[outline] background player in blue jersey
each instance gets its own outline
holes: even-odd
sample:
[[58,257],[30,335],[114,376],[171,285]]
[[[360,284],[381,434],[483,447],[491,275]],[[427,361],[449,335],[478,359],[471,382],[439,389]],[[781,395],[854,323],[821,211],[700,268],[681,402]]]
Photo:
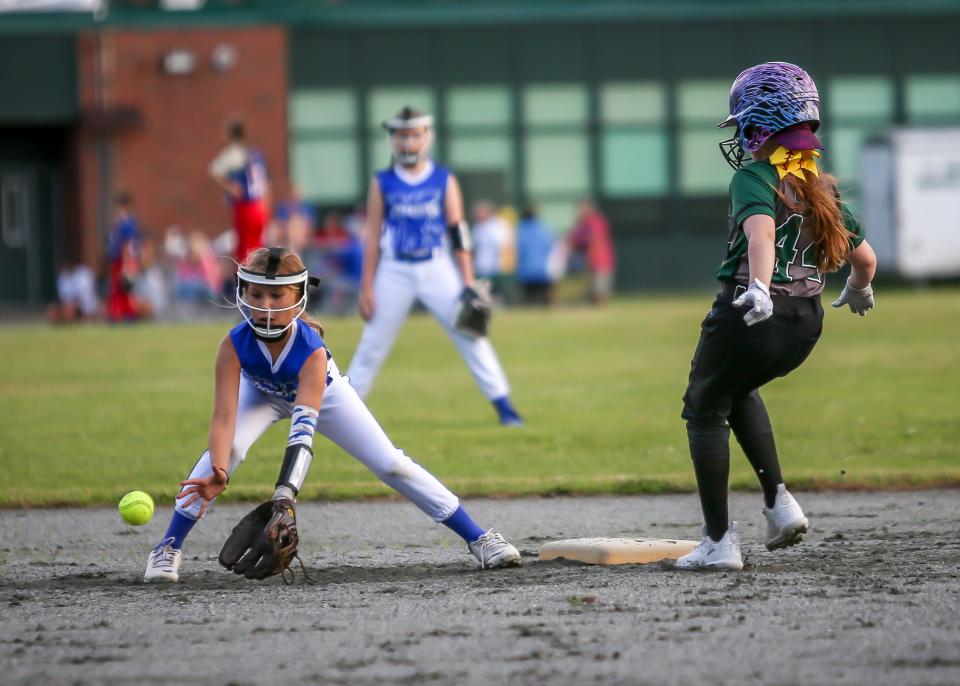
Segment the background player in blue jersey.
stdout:
[[[808,531],[808,521],[795,498],[785,488],[768,413],[757,389],[797,368],[811,352],[822,331],[823,311],[820,301],[825,275],[848,263],[853,271],[834,307],[845,305],[862,316],[875,305],[871,285],[877,260],[858,223],[841,202],[834,178],[818,170],[819,95],[813,79],[800,66],[772,61],[745,70],[732,83],[728,118],[719,125],[735,127],[735,135],[720,146],[735,172],[731,182],[727,253],[716,274],[723,287],[702,325],[701,337],[692,361],[683,410],[705,523],[705,538],[691,553],[677,560],[678,569],[741,569],[743,564],[736,525],[728,521],[729,434],[731,429],[756,473],[764,493],[763,513],[767,522],[766,548],[772,550],[799,543]],[[747,151],[753,160],[743,165]]]
[[324,342],[320,325],[306,317],[308,273],[299,257],[286,248],[263,248],[253,251],[238,271],[237,304],[245,318],[221,341],[217,355],[215,397],[207,450],[203,453],[177,497],[175,510],[166,534],[147,559],[145,581],[178,581],[183,540],[214,499],[227,487],[230,476],[243,461],[251,444],[279,419],[291,418],[289,439],[273,499],[292,508],[310,466],[314,431],[321,433],[369,468],[373,473],[431,517],[461,535],[484,569],[520,564],[520,553],[497,533],[479,528],[460,505],[457,497],[427,471],[395,447],[338,368]]
[[488,338],[468,336],[456,329],[455,322],[462,291],[474,286],[469,237],[463,218],[463,201],[457,178],[448,170],[433,161],[429,154],[433,138],[432,117],[407,107],[384,123],[394,152],[394,165],[375,174],[368,190],[363,272],[359,308],[366,324],[347,374],[358,395],[365,398],[415,300],[419,299],[448,333],[466,362],[480,390],[495,407],[501,423],[510,427],[523,424],[509,399],[509,384]]

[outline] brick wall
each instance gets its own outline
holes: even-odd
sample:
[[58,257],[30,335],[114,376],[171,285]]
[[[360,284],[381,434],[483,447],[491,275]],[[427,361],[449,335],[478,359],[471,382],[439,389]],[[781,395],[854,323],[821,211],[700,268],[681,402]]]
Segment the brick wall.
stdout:
[[[81,110],[87,114],[74,143],[73,168],[76,197],[72,211],[83,258],[92,263],[99,259],[103,246],[102,227],[110,220],[99,211],[103,189],[110,198],[116,190],[128,190],[134,198],[135,211],[146,232],[159,236],[168,225],[177,224],[187,231],[200,230],[212,236],[229,227],[229,214],[221,193],[207,174],[208,163],[225,143],[223,127],[230,116],[243,115],[251,143],[266,155],[275,194],[282,197],[287,185],[287,52],[285,31],[280,27],[234,29],[106,31],[99,40],[94,34],[83,34],[78,42],[79,93]],[[165,74],[160,67],[164,54],[173,49],[189,50],[198,58],[193,73],[179,76]],[[136,122],[104,127],[102,117],[91,116],[99,100],[108,110],[120,107],[137,114]],[[235,49],[236,63],[232,69],[222,74],[211,65],[215,46],[228,43]]]

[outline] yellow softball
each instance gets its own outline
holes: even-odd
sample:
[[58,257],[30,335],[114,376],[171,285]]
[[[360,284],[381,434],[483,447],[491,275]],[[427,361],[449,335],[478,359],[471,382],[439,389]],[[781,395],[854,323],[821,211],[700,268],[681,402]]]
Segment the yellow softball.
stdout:
[[120,501],[118,506],[118,510],[124,521],[133,526],[140,526],[149,522],[153,515],[154,509],[154,504],[152,498],[147,493],[140,491],[133,491],[125,495]]

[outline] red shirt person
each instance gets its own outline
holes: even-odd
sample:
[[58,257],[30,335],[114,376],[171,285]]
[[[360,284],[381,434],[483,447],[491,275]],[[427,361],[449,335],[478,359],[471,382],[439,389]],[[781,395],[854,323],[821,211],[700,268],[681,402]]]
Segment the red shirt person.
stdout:
[[214,180],[226,193],[233,210],[233,226],[237,236],[235,259],[242,264],[249,253],[262,246],[263,233],[268,219],[269,183],[264,157],[259,151],[247,145],[245,125],[237,119],[228,124],[228,144],[209,165],[209,173]]
[[615,263],[615,253],[609,223],[603,214],[589,200],[584,200],[579,203],[577,222],[568,235],[567,242],[571,249],[584,254],[587,266],[591,276],[590,299],[598,303],[607,300],[612,292]]

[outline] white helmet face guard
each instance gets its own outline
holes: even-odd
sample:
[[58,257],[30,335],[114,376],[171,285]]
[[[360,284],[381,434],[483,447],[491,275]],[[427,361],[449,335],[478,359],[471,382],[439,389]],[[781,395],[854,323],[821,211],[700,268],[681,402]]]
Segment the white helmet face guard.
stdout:
[[[244,319],[259,338],[267,340],[275,340],[281,337],[289,328],[293,326],[306,310],[308,273],[305,269],[294,274],[274,275],[252,272],[240,267],[237,272],[236,305]],[[303,295],[296,303],[288,307],[280,308],[263,308],[254,306],[245,301],[243,297],[245,289],[252,284],[264,286],[299,286]],[[299,310],[284,327],[274,327],[271,322],[274,315],[293,310]],[[259,313],[266,313],[266,322],[265,326],[258,325],[254,317]]]
[[[428,157],[434,140],[433,126],[433,118],[428,115],[407,119],[397,117],[386,121],[383,125],[387,132],[388,140],[397,163],[409,167],[414,166]],[[411,143],[420,149],[416,152],[410,151],[407,146]],[[425,129],[421,134],[417,129]]]

